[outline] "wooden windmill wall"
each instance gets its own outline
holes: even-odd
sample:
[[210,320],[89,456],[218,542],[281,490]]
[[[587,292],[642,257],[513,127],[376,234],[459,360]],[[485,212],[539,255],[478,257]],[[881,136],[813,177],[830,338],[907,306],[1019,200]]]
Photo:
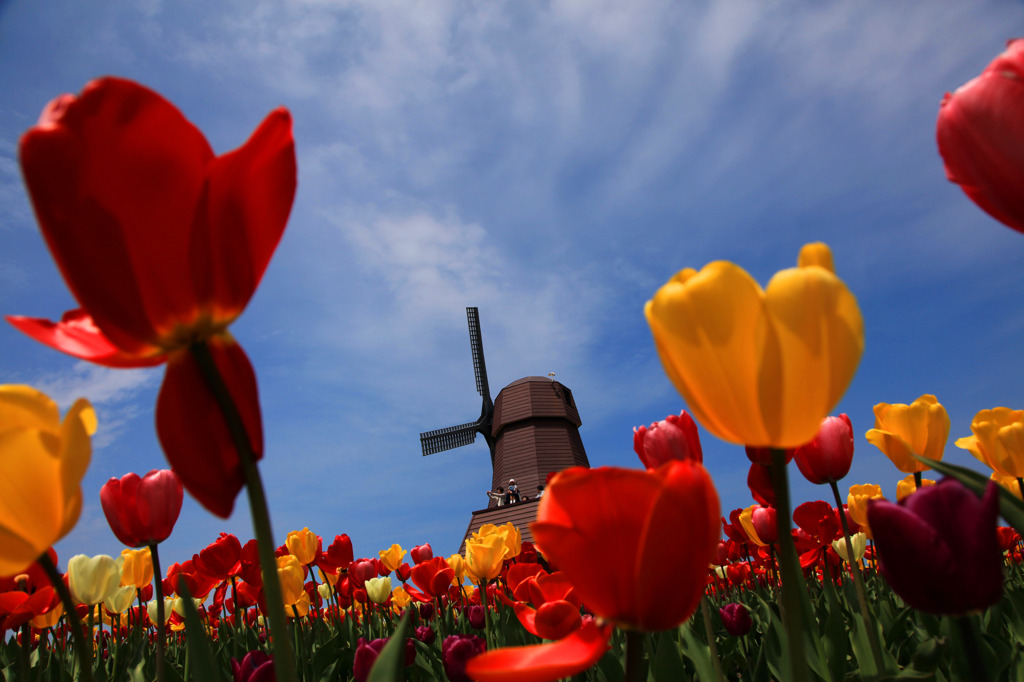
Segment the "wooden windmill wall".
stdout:
[[486,523],[502,525],[510,521],[520,529],[524,541],[532,540],[528,525],[536,518],[536,487],[543,484],[548,474],[573,466],[590,466],[577,429],[581,423],[571,391],[560,383],[548,377],[527,377],[514,382],[502,389],[494,403],[490,397],[477,307],[467,307],[467,316],[476,387],[482,399],[481,415],[476,421],[421,433],[421,448],[425,456],[473,443],[477,434],[483,435],[489,449],[492,466],[491,489],[506,488],[510,478],[516,479],[521,495],[528,496],[530,501],[500,507],[492,500],[489,506],[474,512],[459,551],[463,551],[466,538]]
[[519,528],[524,541],[532,541],[529,525],[536,517],[537,502],[534,498],[539,484],[543,486],[548,474],[574,466],[590,467],[578,430],[581,422],[571,391],[562,384],[547,377],[531,376],[516,381],[503,388],[494,403],[492,434],[496,444],[492,478],[492,491],[499,486],[507,488],[509,479],[516,479],[521,495],[529,496],[530,501],[499,507],[493,499],[488,507],[474,512],[460,548],[461,553],[466,538],[486,523],[502,525],[510,521]]

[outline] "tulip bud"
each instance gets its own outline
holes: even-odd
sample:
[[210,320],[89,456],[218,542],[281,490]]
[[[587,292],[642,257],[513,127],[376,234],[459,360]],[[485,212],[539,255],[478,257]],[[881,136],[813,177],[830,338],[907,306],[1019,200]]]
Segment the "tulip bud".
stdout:
[[430,544],[425,544],[423,545],[414,547],[410,550],[410,554],[413,560],[414,564],[419,564],[432,558],[433,558],[433,552]]
[[749,611],[743,604],[735,603],[730,603],[719,609],[720,617],[727,632],[733,636],[742,636],[748,633],[752,626],[752,620]]
[[859,562],[863,558],[866,548],[866,536],[863,532],[853,533],[850,539],[854,554],[853,561],[848,555],[845,537],[836,539],[832,543],[833,550],[847,563]]
[[365,581],[365,589],[368,598],[375,603],[382,604],[386,601],[391,592],[391,582],[390,577],[377,577]]
[[751,521],[758,536],[762,541],[769,544],[778,542],[779,536],[777,521],[777,513],[775,507],[765,506],[759,506],[754,509],[751,517]]
[[656,468],[670,460],[682,460],[691,459],[702,464],[703,456],[696,423],[687,412],[683,411],[678,416],[670,415],[664,420],[651,424],[650,428],[642,426],[634,428],[634,449],[647,469]]
[[847,475],[851,466],[854,449],[854,439],[851,421],[845,413],[837,417],[829,416],[824,419],[814,440],[796,449],[794,457],[798,468],[807,480],[814,484],[822,484],[840,480]]
[[486,644],[483,639],[475,635],[465,635],[457,634],[448,636],[442,644],[442,658],[444,670],[447,677],[451,682],[470,682],[470,678],[465,674],[466,666],[470,659],[486,651]]

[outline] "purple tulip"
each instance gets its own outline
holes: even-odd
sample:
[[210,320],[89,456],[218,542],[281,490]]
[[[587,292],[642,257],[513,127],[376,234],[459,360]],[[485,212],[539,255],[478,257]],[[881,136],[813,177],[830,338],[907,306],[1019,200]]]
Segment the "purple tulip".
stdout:
[[726,630],[730,635],[739,637],[748,633],[752,626],[752,620],[749,611],[743,604],[737,603],[730,603],[719,609],[720,616]]
[[231,664],[234,682],[275,682],[276,678],[272,657],[258,649],[246,654],[240,663],[235,659],[231,658]]
[[483,639],[475,635],[467,635],[458,634],[449,636],[442,642],[442,657],[444,670],[450,682],[471,682],[465,673],[466,664],[472,658],[486,651],[486,644]]
[[881,571],[894,591],[909,605],[921,611],[941,615],[961,615],[989,607],[1001,599],[1003,586],[1002,558],[996,530],[998,511],[998,485],[990,481],[981,499],[956,480],[947,478],[935,485],[920,489],[896,504],[881,500],[870,500],[867,514]]

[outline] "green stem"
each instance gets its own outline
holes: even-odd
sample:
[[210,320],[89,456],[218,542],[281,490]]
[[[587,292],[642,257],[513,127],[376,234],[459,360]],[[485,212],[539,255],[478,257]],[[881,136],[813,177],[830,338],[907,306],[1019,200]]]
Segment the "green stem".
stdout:
[[269,612],[270,630],[274,645],[273,650],[274,669],[278,682],[296,682],[296,669],[294,653],[290,642],[287,620],[284,610],[283,597],[278,575],[273,535],[266,498],[256,461],[243,421],[206,343],[201,342],[192,345],[190,349],[208,386],[216,399],[229,429],[243,471],[263,578],[264,593]]
[[716,642],[707,596],[706,595],[701,598],[701,606],[705,629],[713,665],[718,682],[724,682],[724,678]]
[[836,481],[829,480],[835,498],[843,531],[846,549],[849,562],[853,569],[853,579],[861,617],[868,636],[869,643],[876,670],[880,673],[885,670],[885,666],[877,631],[867,602],[865,589],[859,561],[854,555],[851,536],[848,523]]
[[163,588],[163,577],[159,560],[157,544],[153,543],[149,545],[154,572],[154,592],[157,609],[157,621],[156,626],[157,630],[156,653],[156,681],[161,682],[165,679],[164,669],[165,665],[166,627],[165,606]]
[[915,482],[915,490],[920,490],[923,486],[923,479],[922,472],[918,471],[913,474]]
[[625,646],[626,652],[626,658],[624,678],[624,682],[642,682],[642,676],[643,650],[645,632],[633,630],[627,630]]
[[48,578],[60,597],[67,617],[71,624],[74,638],[76,651],[79,661],[80,672],[83,682],[92,682],[93,678],[92,673],[91,639],[86,640],[83,627],[70,593],[61,576],[58,572],[48,553],[44,552],[39,559],[38,562],[44,570]]
[[772,448],[771,478],[775,495],[779,550],[778,557],[782,575],[782,617],[785,629],[789,656],[790,679],[796,682],[808,682],[809,678],[805,654],[803,607],[801,597],[806,598],[804,582],[790,527],[790,518],[791,514],[788,482],[786,468],[786,453],[784,449]]
[[976,624],[972,615],[950,617],[960,636],[963,646],[965,659],[970,670],[971,678],[975,680],[986,680],[991,679],[987,673]]

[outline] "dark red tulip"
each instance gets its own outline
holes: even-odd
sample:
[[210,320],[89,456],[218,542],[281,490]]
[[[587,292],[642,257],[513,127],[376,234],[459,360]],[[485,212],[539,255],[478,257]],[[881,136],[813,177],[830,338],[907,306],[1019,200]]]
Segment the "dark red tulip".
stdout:
[[[772,458],[772,448],[768,447],[761,447],[745,446],[745,452],[751,462],[767,466],[771,464]],[[787,465],[793,458],[795,449],[786,449],[785,453]]]
[[749,611],[743,604],[735,603],[730,603],[719,609],[720,617],[727,632],[733,636],[742,636],[748,633],[752,626],[752,620]]
[[446,676],[452,682],[470,682],[470,678],[466,674],[466,666],[469,661],[486,650],[486,644],[483,639],[475,635],[467,635],[457,634],[446,637],[442,644],[442,661]]
[[411,576],[412,568],[408,564],[403,562],[395,571],[396,577],[403,583],[409,580]]
[[179,515],[183,500],[183,486],[177,475],[172,470],[152,470],[142,478],[131,472],[120,479],[112,478],[102,486],[100,493],[101,506],[111,528],[118,540],[130,547],[140,547],[156,544],[166,539],[171,533]]
[[998,485],[992,481],[988,483],[984,496],[980,499],[955,479],[944,479],[935,485],[922,488],[895,504],[882,500],[871,500],[868,505],[868,522],[873,533],[879,568],[893,589],[908,605],[925,612],[942,615],[961,615],[989,607],[1001,598],[1003,589],[1003,563],[996,530],[998,511]]
[[688,412],[682,411],[678,416],[670,415],[664,420],[654,423],[649,427],[642,426],[634,428],[634,448],[646,468],[653,469],[672,459],[681,460],[690,459],[702,463],[703,458],[702,449],[696,424]]
[[854,441],[851,421],[845,413],[838,416],[829,416],[824,419],[814,440],[796,449],[794,457],[798,468],[807,480],[815,484],[823,484],[840,480],[847,475],[851,467],[854,448]]
[[1019,114],[1024,108],[1024,41],[1017,39],[1009,42],[1005,51],[989,64],[980,75],[944,97],[940,106],[937,124],[937,140],[948,180],[958,184],[971,200],[995,219],[1020,232],[1024,232],[1024,118]]
[[422,625],[415,628],[415,638],[420,641],[428,645],[432,645],[436,639],[436,633],[429,625]]

